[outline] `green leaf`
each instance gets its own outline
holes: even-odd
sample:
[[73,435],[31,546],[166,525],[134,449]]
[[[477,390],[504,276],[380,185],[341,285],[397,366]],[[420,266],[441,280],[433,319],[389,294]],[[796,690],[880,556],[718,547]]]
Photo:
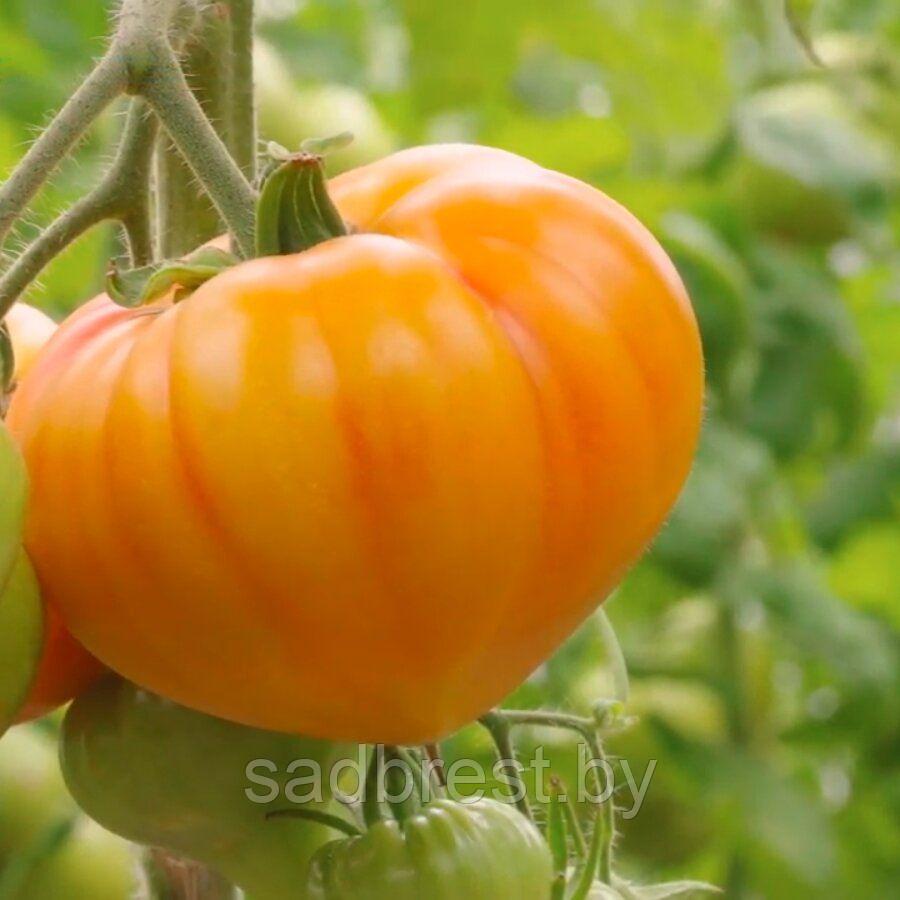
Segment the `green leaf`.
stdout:
[[868,449],[863,455],[850,461],[844,461],[833,467],[823,485],[809,505],[807,517],[811,533],[819,545],[832,550],[855,529],[866,522],[893,519],[900,513],[900,441],[886,441]]
[[711,423],[703,433],[692,473],[676,507],[652,548],[652,558],[688,584],[698,586],[709,583],[741,539],[751,515],[754,493],[765,483],[771,472],[771,461],[764,444],[738,431]]
[[745,426],[764,439],[780,457],[790,457],[812,449],[822,452],[848,446],[858,436],[865,414],[865,383],[860,342],[852,319],[830,281],[809,257],[794,249],[766,241],[754,245],[749,252],[757,286],[757,332],[759,336],[759,364],[745,413]]
[[749,275],[740,259],[705,221],[684,213],[672,212],[663,216],[660,232],[663,244],[669,252],[687,286],[700,326],[708,375],[715,382],[725,378],[738,353],[748,343],[750,323],[748,304],[750,293]]
[[898,655],[889,635],[876,623],[848,605],[832,593],[817,573],[801,563],[796,562],[752,571],[735,572],[728,590],[732,599],[760,600],[777,624],[778,631],[786,636],[810,658],[820,660],[841,676],[849,686],[872,686],[887,689],[898,675]]
[[896,520],[874,524],[851,535],[842,546],[832,561],[829,583],[834,591],[855,607],[882,616],[900,633],[900,533],[900,525]]
[[886,184],[897,182],[899,169],[896,149],[881,134],[866,123],[845,97],[823,82],[809,81],[788,84],[764,90],[739,104],[735,111],[735,120],[740,144],[749,156],[764,165],[785,173],[806,186],[857,199],[873,191],[881,192]]

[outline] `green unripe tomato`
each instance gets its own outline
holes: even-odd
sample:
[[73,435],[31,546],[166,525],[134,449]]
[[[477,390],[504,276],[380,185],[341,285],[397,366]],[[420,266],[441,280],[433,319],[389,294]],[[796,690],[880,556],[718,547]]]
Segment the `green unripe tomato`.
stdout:
[[[310,855],[334,833],[320,825],[294,819],[266,820],[267,811],[295,806],[325,810],[329,804],[330,770],[333,763],[350,752],[346,746],[242,726],[187,709],[114,677],[102,681],[76,699],[66,715],[61,736],[61,761],[67,785],[82,809],[108,829],[138,843],[161,847],[208,865],[244,889],[255,900],[280,900],[294,895],[302,883]],[[288,768],[296,760],[314,761],[322,768],[321,796],[299,805],[285,798],[284,786],[301,775]],[[261,788],[248,778],[248,765],[259,760],[270,761],[260,772],[280,789]],[[246,791],[272,795],[267,803],[254,802]]]
[[27,488],[26,472],[23,460],[6,427],[0,421],[0,590],[4,586],[16,561],[21,543]]
[[312,861],[305,900],[497,900],[549,900],[551,888],[552,866],[549,848],[536,828],[513,807],[487,798],[470,804],[441,799],[431,803],[402,823],[390,819],[377,823],[362,835],[332,842],[321,848]]
[[327,160],[328,174],[332,175],[373,161],[387,155],[396,148],[396,141],[372,104],[362,93],[347,85],[327,84],[298,87],[284,63],[273,48],[262,42],[257,42],[254,57],[260,132],[262,139],[277,142],[292,151],[298,150],[305,139],[325,137],[343,132],[351,132],[355,138],[348,146],[329,154]]
[[0,592],[0,737],[6,731],[24,702],[38,666],[43,641],[43,610],[37,580],[25,551],[20,549],[17,561]]
[[60,844],[33,866],[9,900],[63,900],[81,898],[96,900],[127,900],[135,894],[136,887],[134,851],[129,844],[83,816],[65,789],[53,740],[37,729],[26,725],[11,730],[0,743],[0,874],[15,863],[20,854],[25,854],[59,823],[74,820],[73,830]]

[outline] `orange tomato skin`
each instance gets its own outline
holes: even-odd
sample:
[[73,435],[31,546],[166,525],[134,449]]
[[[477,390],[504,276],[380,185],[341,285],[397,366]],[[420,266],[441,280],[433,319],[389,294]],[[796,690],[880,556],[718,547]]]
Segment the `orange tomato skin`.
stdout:
[[36,675],[24,704],[17,714],[16,722],[29,721],[44,715],[81,693],[108,670],[79,644],[65,626],[55,608],[48,606],[44,624],[44,644]]
[[500,151],[448,144],[406,151],[332,181],[332,196],[357,232],[298,255],[248,261],[213,279],[182,303],[127,311],[100,297],[71,317],[14,399],[9,421],[23,448],[34,488],[26,541],[47,595],[84,646],[127,678],[190,707],[255,726],[337,739],[412,744],[443,737],[497,703],[553,651],[611,589],[652,538],[675,499],[690,467],[701,418],[703,373],[699,338],[690,303],[670,261],[634,217],[597,190]]

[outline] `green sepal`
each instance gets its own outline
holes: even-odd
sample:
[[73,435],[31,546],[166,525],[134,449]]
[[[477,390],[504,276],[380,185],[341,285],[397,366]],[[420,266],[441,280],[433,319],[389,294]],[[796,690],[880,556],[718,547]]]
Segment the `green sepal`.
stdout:
[[287,808],[279,810],[270,811],[266,815],[267,820],[286,818],[299,819],[326,826],[349,837],[358,837],[363,832],[352,823],[343,818],[317,809],[295,808]]
[[321,138],[308,138],[301,143],[301,151],[320,156],[325,156],[332,152],[345,148],[354,140],[353,132],[345,131]]
[[179,260],[170,260],[134,269],[126,269],[120,266],[120,260],[114,261],[107,275],[106,288],[110,297],[121,306],[135,308],[152,302],[176,287],[175,302],[180,301],[210,279],[241,261],[233,254],[215,247],[203,247]]

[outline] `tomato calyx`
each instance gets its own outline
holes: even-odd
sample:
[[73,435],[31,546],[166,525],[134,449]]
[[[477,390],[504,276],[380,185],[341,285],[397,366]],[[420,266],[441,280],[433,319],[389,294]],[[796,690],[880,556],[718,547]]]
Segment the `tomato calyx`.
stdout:
[[324,167],[324,154],[330,150],[345,144],[350,136],[343,133],[332,138],[307,140],[299,153],[291,153],[276,144],[269,144],[268,153],[271,162],[264,174],[257,209],[256,253],[259,257],[303,252],[324,241],[348,234],[348,229],[327,191]]
[[433,771],[417,749],[380,745],[373,747],[360,801],[348,805],[352,816],[338,818],[312,809],[289,809],[269,813],[268,818],[297,818],[330,827],[344,836],[323,844],[310,859],[301,895],[318,900],[354,900],[363,895],[372,900],[413,900],[437,895],[466,896],[479,900],[550,900],[552,867],[549,848],[537,827],[511,805],[483,797],[462,801],[447,798],[442,787],[435,788]]
[[[327,138],[306,140],[299,152],[293,153],[272,142],[267,149],[268,164],[262,175],[256,213],[256,257],[301,253],[326,240],[348,234],[349,230],[328,194],[324,169],[324,155],[352,141],[352,135],[346,132]],[[237,255],[213,246],[206,245],[177,260],[166,260],[135,268],[128,268],[127,259],[113,260],[107,273],[106,288],[108,294],[120,307],[133,308],[149,304],[174,291],[173,302],[183,300],[204,283],[242,260]],[[5,353],[2,333],[0,333],[0,391],[5,386],[4,373],[12,370],[12,359]]]

